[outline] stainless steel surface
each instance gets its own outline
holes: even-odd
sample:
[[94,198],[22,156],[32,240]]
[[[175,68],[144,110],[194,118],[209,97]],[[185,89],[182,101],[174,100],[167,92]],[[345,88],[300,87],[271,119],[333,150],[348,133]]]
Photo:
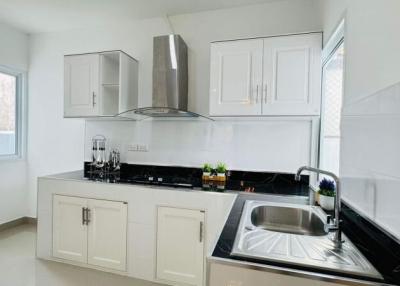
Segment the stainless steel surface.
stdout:
[[92,103],[94,108],[96,104],[95,97],[96,99],[96,95],[94,91],[92,94]]
[[179,35],[166,35],[162,36],[154,37],[153,42],[153,81],[152,106],[139,109],[135,112],[148,116],[179,116],[183,115],[188,116],[186,113],[188,105],[188,66],[187,45]]
[[302,266],[306,266],[338,272],[381,279],[381,275],[377,271],[348,239],[343,243],[338,245],[330,239],[331,234],[324,231],[323,223],[326,219],[326,215],[319,207],[307,205],[249,200],[245,204],[231,254],[238,256],[285,263]]
[[267,87],[268,87],[266,83],[265,82],[264,89],[264,101],[266,105],[268,103],[267,96],[268,92]]
[[341,206],[341,192],[340,181],[338,177],[334,173],[327,171],[307,166],[304,166],[299,168],[295,176],[295,179],[300,182],[301,176],[300,176],[303,171],[307,171],[314,172],[318,174],[322,174],[327,175],[333,178],[335,182],[336,187],[335,202],[335,217],[333,220],[329,220],[325,226],[325,229],[330,232],[334,232],[334,235],[332,239],[336,244],[340,244],[343,242],[341,228],[340,224],[341,224],[340,216]]
[[82,225],[88,225],[89,220],[88,219],[88,209],[87,207],[83,207],[82,210]]
[[106,138],[102,135],[95,135],[92,139],[92,162],[96,167],[100,168],[104,166],[106,162]]
[[362,286],[360,285],[377,286],[394,286],[394,285],[381,282],[377,282],[364,280],[357,278],[351,278],[338,275],[321,273],[302,270],[286,267],[277,266],[266,264],[252,263],[254,262],[235,260],[211,256],[207,258],[207,279],[209,280],[210,269],[213,264],[227,265],[237,267],[242,269],[246,269],[265,272],[291,276],[294,277],[304,278],[319,281],[327,282],[341,285]]
[[153,78],[152,101],[152,105],[138,108],[117,115],[123,117],[132,118],[138,120],[143,119],[143,116],[148,117],[197,117],[199,116],[207,118],[207,117],[188,111],[188,63],[187,46],[180,35],[166,35],[154,37],[153,44]]
[[85,207],[82,207],[82,215],[81,213],[82,217],[82,225],[85,225]]
[[202,242],[203,238],[203,223],[201,220],[200,224],[199,239],[200,242]]
[[86,224],[87,226],[90,222],[91,220],[91,210],[88,208],[86,208]]
[[279,232],[296,234],[314,236],[321,236],[326,234],[324,227],[324,223],[318,215],[310,209],[308,209],[297,207],[271,206],[262,205],[254,208],[251,213],[251,223],[256,227],[262,229]]
[[112,149],[109,155],[109,161],[110,167],[111,167],[113,171],[119,170],[120,168],[120,152],[116,149]]

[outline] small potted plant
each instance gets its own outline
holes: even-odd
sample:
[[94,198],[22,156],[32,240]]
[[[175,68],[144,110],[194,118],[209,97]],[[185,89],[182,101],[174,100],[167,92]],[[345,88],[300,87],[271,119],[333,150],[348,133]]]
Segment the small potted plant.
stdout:
[[217,174],[217,180],[220,181],[225,181],[226,179],[226,174],[227,168],[225,163],[220,162],[218,163],[217,164],[215,170]]
[[325,178],[320,182],[319,187],[319,192],[318,190],[319,198],[319,203],[322,208],[326,210],[332,210],[334,209],[335,201],[335,185],[333,181]]
[[209,180],[210,176],[211,176],[211,172],[213,171],[212,165],[208,163],[205,163],[202,168],[203,172],[203,179],[208,180]]

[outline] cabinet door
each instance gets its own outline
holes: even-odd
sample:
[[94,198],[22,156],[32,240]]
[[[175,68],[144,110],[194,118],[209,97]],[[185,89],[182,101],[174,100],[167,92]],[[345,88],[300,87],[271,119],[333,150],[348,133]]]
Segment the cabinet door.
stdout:
[[86,206],[86,199],[56,195],[53,198],[53,256],[59,258],[85,263],[87,260],[87,227],[84,223],[83,218],[83,211]]
[[64,116],[68,117],[81,116],[93,116],[98,114],[98,110],[99,78],[99,54],[89,54],[87,55],[66,56],[64,62]]
[[203,281],[204,253],[204,212],[197,210],[193,210],[163,207],[158,207],[158,214],[157,237],[157,278],[161,280],[165,280],[193,285],[202,285]]
[[308,34],[306,35],[300,35],[276,37],[268,38],[264,39],[264,59],[263,94],[263,115],[319,115],[320,111],[321,85],[321,55],[322,39],[321,34]]
[[261,115],[261,109],[262,70],[263,44],[263,40],[242,40],[240,41],[235,41],[216,43],[211,44],[210,90],[210,115],[214,116],[243,115]]
[[118,202],[101,200],[89,199],[88,204],[89,213],[88,214],[89,219],[88,226],[88,264],[124,271],[126,268],[126,262],[127,226],[127,204],[122,202]]

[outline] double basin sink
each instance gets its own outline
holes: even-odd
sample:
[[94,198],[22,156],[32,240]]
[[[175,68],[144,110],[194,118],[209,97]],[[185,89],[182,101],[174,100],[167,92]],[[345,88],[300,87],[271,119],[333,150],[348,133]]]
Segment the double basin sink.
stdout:
[[274,201],[262,201],[246,200],[231,254],[237,256],[256,259],[321,269],[331,272],[344,273],[356,276],[363,276],[378,279],[383,279],[377,271],[349,240],[344,234],[343,237],[345,242],[340,245],[335,244],[331,239],[332,233],[325,232],[326,215],[320,207],[308,205],[300,199],[294,204],[278,198]]

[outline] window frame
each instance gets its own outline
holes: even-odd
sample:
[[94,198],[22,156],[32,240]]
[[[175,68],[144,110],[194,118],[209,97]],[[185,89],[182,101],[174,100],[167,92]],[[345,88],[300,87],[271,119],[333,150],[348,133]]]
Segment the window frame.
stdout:
[[[318,166],[321,167],[321,160],[323,145],[322,143],[323,139],[323,122],[325,118],[323,111],[324,106],[325,102],[325,95],[324,88],[323,84],[325,80],[325,75],[324,71],[325,67],[332,59],[332,58],[342,44],[346,52],[346,20],[345,15],[340,21],[336,28],[329,38],[322,52],[322,66],[321,73],[322,71],[321,92],[321,108],[319,138]],[[342,97],[342,106],[341,108],[343,113],[345,84],[346,74],[346,58],[344,55],[343,72]],[[341,156],[341,149],[339,152],[339,166],[340,166]],[[320,180],[322,176],[318,175],[316,180]],[[340,167],[339,168],[339,174],[335,174],[340,176]],[[340,130],[341,128],[341,123],[340,124]]]
[[26,130],[27,106],[26,102],[27,80],[26,81],[27,75],[26,71],[20,70],[18,69],[0,65],[0,73],[6,74],[12,76],[16,77],[16,95],[15,122],[16,122],[15,126],[16,130],[15,135],[15,153],[13,154],[0,155],[0,161],[21,160],[25,158],[26,142]]

